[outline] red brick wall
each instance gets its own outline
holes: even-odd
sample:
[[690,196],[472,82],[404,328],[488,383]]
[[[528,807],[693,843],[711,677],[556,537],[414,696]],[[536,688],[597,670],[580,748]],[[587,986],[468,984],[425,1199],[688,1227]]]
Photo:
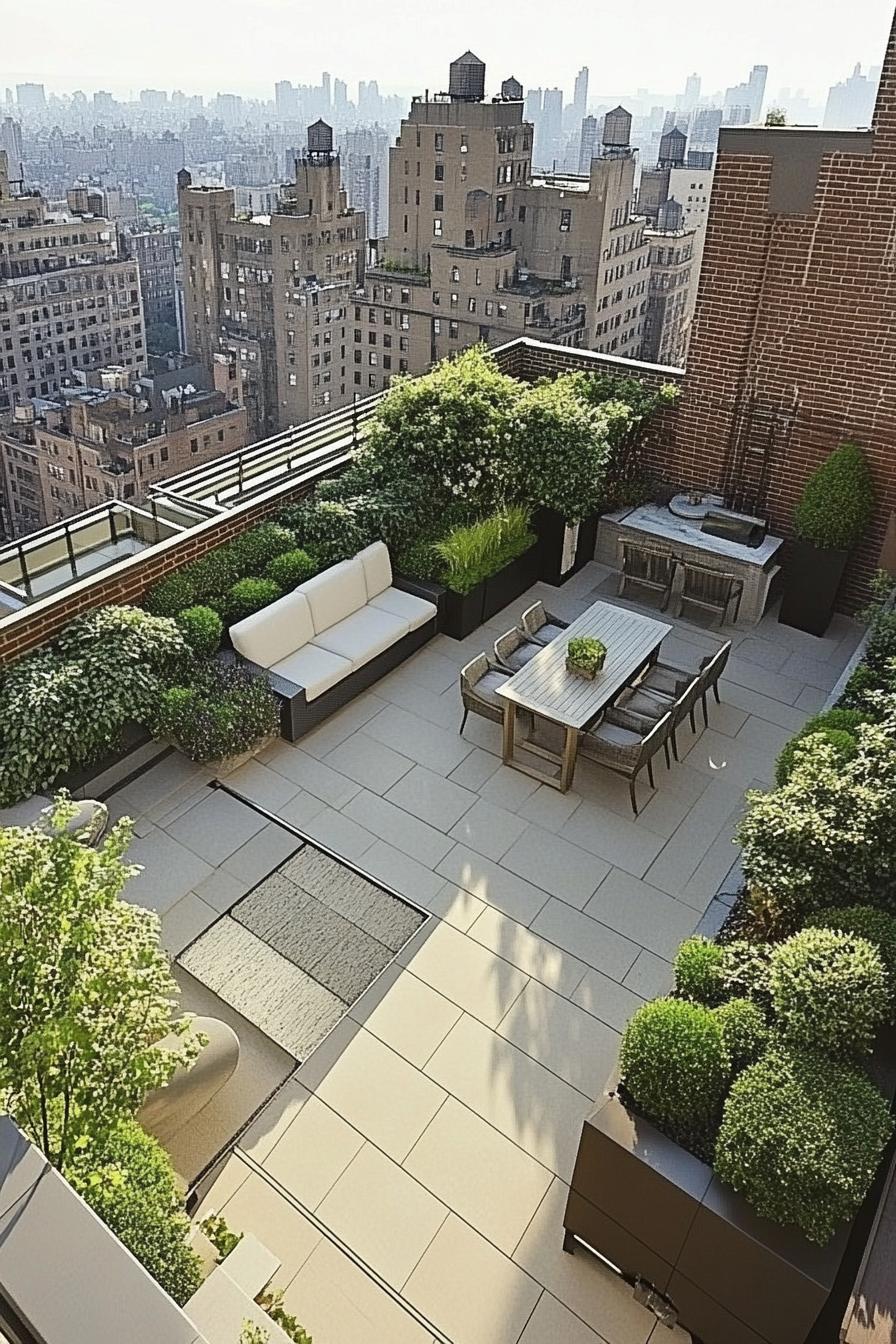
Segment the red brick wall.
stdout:
[[[801,214],[769,210],[769,193],[774,161],[769,153],[753,154],[750,145],[768,145],[768,132],[741,132],[725,136],[717,164],[694,327],[667,473],[677,475],[683,484],[710,487],[735,484],[764,496],[773,530],[789,535],[795,505],[808,474],[840,443],[850,438],[865,447],[878,495],[875,522],[852,560],[840,598],[847,610],[864,598],[866,581],[877,565],[888,519],[896,506],[896,20],[883,69],[871,153],[823,152],[814,196]],[[772,442],[766,483],[762,481],[763,450]],[[733,471],[732,456],[740,445],[745,451],[740,471]]]

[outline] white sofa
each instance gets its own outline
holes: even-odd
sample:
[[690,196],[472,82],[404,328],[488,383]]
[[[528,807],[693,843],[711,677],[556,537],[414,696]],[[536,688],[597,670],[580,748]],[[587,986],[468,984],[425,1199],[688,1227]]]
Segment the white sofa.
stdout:
[[394,583],[388,548],[378,541],[355,556],[316,575],[285,596],[229,628],[233,647],[243,660],[268,673],[270,684],[281,700],[281,734],[292,741],[396,665],[435,634],[438,609],[433,602]]

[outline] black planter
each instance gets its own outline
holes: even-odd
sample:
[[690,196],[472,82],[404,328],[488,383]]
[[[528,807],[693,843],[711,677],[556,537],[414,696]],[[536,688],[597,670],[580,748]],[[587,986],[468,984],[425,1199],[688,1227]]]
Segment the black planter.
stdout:
[[455,639],[462,640],[484,622],[484,614],[485,580],[475,586],[470,592],[461,595],[447,588],[445,595],[441,626],[442,632]]
[[792,542],[787,562],[784,593],[778,618],[779,622],[817,636],[825,635],[831,619],[837,594],[849,554],[848,550],[817,547],[806,541],[797,539]]
[[537,581],[539,569],[539,547],[537,542],[496,574],[486,579],[483,606],[483,620],[488,620],[520,596]]
[[[147,729],[133,721],[127,721],[123,727],[119,744],[89,764],[76,767],[57,777],[52,787],[52,793],[64,787],[77,799],[89,796],[91,786],[102,777],[113,773],[128,757],[153,743],[151,735]],[[158,746],[159,754],[164,750],[164,746]]]
[[590,560],[594,558],[598,521],[596,514],[584,519],[579,523],[575,552],[572,563],[564,569],[563,565],[566,530],[566,520],[563,515],[553,510],[542,509],[535,515],[534,524],[539,540],[540,561],[538,577],[543,581],[554,586],[560,586],[575,574]]

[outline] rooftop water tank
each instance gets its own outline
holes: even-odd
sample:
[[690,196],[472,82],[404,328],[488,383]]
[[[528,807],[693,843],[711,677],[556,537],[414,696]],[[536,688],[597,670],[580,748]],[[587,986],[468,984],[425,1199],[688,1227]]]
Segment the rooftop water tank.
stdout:
[[483,100],[485,87],[485,64],[469,50],[450,64],[449,89],[450,97],[454,100],[475,102]]

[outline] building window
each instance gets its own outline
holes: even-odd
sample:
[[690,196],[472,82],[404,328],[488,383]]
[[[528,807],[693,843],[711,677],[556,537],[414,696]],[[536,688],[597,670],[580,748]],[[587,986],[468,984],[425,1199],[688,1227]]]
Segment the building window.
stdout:
[[475,235],[473,230],[467,229],[465,232],[465,247],[471,248],[475,246]]
[[434,180],[440,182],[444,181],[445,168],[443,164],[436,164],[434,171]]
[[377,333],[374,331],[370,331],[368,334],[368,345],[376,345],[377,337]]
[[451,280],[454,282],[458,282],[460,279],[460,272],[458,266],[453,266],[451,270]]
[[526,213],[527,207],[524,205],[520,205],[518,211],[518,220],[523,223],[526,219]]
[[505,195],[496,196],[496,222],[503,222],[505,217],[506,203],[507,199]]
[[438,316],[433,319],[433,331],[434,335],[439,335],[441,332],[441,320]]
[[376,351],[370,351],[369,356],[368,362],[371,367],[376,367],[378,363],[378,356]]
[[471,296],[468,300],[468,310],[471,314],[476,312],[476,299]]
[[433,233],[434,237],[441,238],[443,235],[443,221],[439,216],[433,219]]
[[409,314],[405,313],[401,313],[399,323],[401,330],[409,331]]
[[432,301],[435,306],[440,306],[440,291],[432,291]]
[[437,132],[434,135],[434,148],[435,152],[443,152],[444,148],[444,137],[443,133]]
[[371,373],[368,377],[368,386],[371,388],[376,388],[377,384],[377,376]]
[[444,195],[440,193],[434,195],[434,203],[433,208],[435,213],[442,213],[444,209]]
[[456,321],[449,321],[449,339],[458,339],[459,335],[459,323]]
[[385,333],[383,338],[383,342],[384,348],[391,348],[392,344],[392,337],[390,333]]
[[[288,376],[288,381],[290,386],[297,386],[297,376],[294,372],[290,372]],[[315,375],[315,379],[317,379],[318,375]]]
[[572,211],[568,207],[567,209],[561,209],[560,216],[560,232],[569,232],[571,225],[571,221]]
[[401,288],[400,302],[403,304],[409,304],[410,297],[410,293],[409,288]]
[[492,316],[494,312],[494,302],[490,300],[486,300],[485,305],[485,312],[486,316]]
[[193,437],[190,441],[190,447],[191,453],[197,453],[199,448],[198,439]]

